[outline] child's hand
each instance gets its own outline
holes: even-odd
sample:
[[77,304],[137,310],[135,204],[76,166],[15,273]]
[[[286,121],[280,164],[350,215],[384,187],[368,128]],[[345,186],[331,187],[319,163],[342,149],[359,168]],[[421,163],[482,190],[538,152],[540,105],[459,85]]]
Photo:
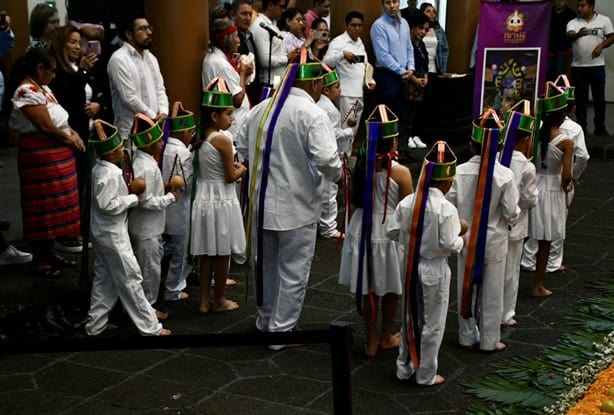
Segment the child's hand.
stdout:
[[165,182],[164,185],[164,192],[167,193],[170,191],[171,191],[171,187],[170,182]]
[[465,235],[468,229],[468,225],[466,221],[462,219],[460,219],[460,223],[461,229],[459,235],[460,236]]
[[146,189],[146,183],[143,178],[138,177],[140,178],[136,178],[128,185],[129,193],[139,195],[143,193]]
[[178,194],[176,190],[172,190],[168,192],[167,191],[167,195],[169,193],[173,195],[175,200],[175,203],[178,199]]
[[234,169],[240,171],[240,175],[243,176],[247,170],[245,165],[237,162],[233,162]]

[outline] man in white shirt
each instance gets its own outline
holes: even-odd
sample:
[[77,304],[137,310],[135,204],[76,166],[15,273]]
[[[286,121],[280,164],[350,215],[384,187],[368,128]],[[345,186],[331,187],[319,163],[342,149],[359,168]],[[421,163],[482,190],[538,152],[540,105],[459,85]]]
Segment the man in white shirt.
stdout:
[[[363,29],[364,15],[357,11],[351,11],[345,16],[346,32],[336,37],[330,42],[328,50],[323,59],[326,64],[335,69],[339,77],[341,85],[341,94],[338,105],[341,117],[345,117],[355,104],[355,114],[351,114],[356,120],[360,121],[364,106],[363,101],[363,88],[365,77],[365,70],[368,63],[366,50],[360,37]],[[369,89],[375,88],[375,81],[367,85]],[[351,146],[349,150],[346,154],[351,155]]]
[[[322,88],[322,68],[319,63],[301,64],[295,79],[288,79],[292,86],[268,112],[271,99],[263,101],[252,109],[237,138],[237,149],[242,158],[249,158],[250,176],[255,180],[250,190],[250,198],[254,201],[249,210],[251,229],[252,256],[258,255],[256,265],[256,283],[258,315],[256,325],[260,331],[277,332],[291,331],[296,325],[301,313],[315,248],[318,221],[321,213],[322,197],[319,188],[321,175],[332,181],[339,181],[341,174],[341,162],[338,156],[334,135],[327,116],[316,104],[320,97]],[[270,345],[271,350],[281,350],[286,345]],[[259,127],[264,120],[264,128]],[[261,200],[259,192],[264,192]]]
[[591,90],[594,104],[594,134],[600,136],[609,136],[605,126],[605,83],[606,79],[605,66],[605,61],[602,51],[614,42],[614,28],[611,21],[608,17],[594,12],[595,0],[578,0],[578,17],[568,22],[567,27],[567,33],[572,42],[572,51],[573,57],[571,67],[572,81],[576,88],[576,111],[577,121],[585,132],[587,127],[587,113],[589,86]]
[[109,78],[113,109],[115,115],[114,122],[124,140],[128,138],[135,114],[142,113],[157,121],[167,116],[169,109],[169,103],[157,58],[149,50],[151,46],[153,29],[143,14],[133,14],[122,20],[118,28],[118,34],[123,41],[123,46],[113,53],[107,67]]

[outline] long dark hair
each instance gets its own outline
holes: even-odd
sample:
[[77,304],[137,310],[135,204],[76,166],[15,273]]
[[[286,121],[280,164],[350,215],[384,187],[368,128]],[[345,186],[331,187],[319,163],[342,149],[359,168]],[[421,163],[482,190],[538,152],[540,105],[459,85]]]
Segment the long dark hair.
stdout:
[[[352,204],[356,207],[364,207],[364,200],[363,196],[365,191],[367,170],[366,172],[367,156],[367,151],[366,146],[367,140],[365,140],[361,146],[358,154],[356,164],[351,176],[351,198]],[[377,140],[376,154],[381,155],[386,154],[390,152],[394,144],[394,139],[383,139],[381,138]],[[388,159],[384,159],[382,163],[382,168],[387,169],[392,160]]]
[[540,129],[540,138],[541,142],[540,144],[541,162],[543,167],[546,168],[546,164],[544,162],[548,148],[548,145],[550,141],[551,130],[553,126],[558,126],[564,121],[566,114],[567,107],[554,111],[550,112],[545,112],[542,119],[542,125]]

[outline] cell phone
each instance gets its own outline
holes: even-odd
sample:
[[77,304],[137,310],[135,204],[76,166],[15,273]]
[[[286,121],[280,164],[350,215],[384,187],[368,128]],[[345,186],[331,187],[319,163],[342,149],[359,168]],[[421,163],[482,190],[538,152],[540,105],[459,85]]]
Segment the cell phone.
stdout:
[[5,11],[0,11],[0,23],[6,23],[7,21],[7,12]]
[[98,56],[101,54],[101,45],[99,41],[95,40],[91,41],[88,41],[87,51],[86,55],[88,55],[93,52],[94,53]]
[[365,62],[365,56],[363,55],[356,55],[356,62],[363,63]]
[[328,39],[329,33],[326,31],[320,31],[320,30],[316,32],[315,39],[318,40]]

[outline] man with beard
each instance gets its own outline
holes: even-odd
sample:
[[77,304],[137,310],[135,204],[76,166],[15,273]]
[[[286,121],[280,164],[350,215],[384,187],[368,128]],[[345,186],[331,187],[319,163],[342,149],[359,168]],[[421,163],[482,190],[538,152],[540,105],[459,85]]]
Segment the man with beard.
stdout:
[[135,114],[142,113],[157,121],[167,116],[169,109],[169,103],[157,58],[150,51],[153,30],[144,14],[138,13],[127,16],[119,22],[118,33],[123,42],[123,46],[113,53],[108,63],[107,70],[109,77],[113,109],[115,115],[114,124],[118,127],[121,137],[127,139]]

